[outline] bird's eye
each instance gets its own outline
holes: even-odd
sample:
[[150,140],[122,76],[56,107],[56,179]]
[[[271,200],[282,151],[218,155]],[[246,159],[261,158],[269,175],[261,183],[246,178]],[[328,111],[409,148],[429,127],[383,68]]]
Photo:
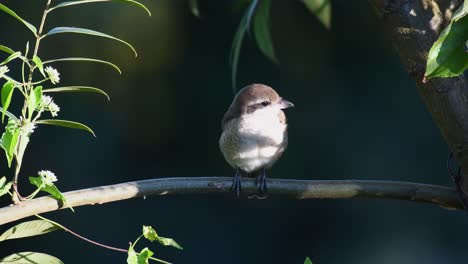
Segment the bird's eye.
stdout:
[[264,101],[260,103],[262,104],[260,105],[265,106],[267,106],[271,103],[268,101]]

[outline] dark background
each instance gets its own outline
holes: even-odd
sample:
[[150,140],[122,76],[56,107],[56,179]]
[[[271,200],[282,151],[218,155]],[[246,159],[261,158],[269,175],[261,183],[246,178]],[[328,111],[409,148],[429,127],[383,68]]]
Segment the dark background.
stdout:
[[[105,66],[86,63],[56,63],[62,79],[60,85],[90,85],[102,88],[112,96],[109,103],[102,97],[89,94],[57,94],[54,98],[61,108],[59,118],[79,121],[90,125],[98,135],[96,139],[85,132],[54,127],[40,127],[33,135],[24,161],[22,188],[27,191],[26,177],[42,169],[53,170],[59,178],[58,187],[64,191],[144,179],[185,176],[229,176],[234,173],[219,152],[220,121],[232,98],[228,57],[234,32],[243,13],[233,11],[232,1],[200,1],[201,20],[189,14],[188,1],[143,1],[154,14],[148,18],[143,11],[130,5],[110,4],[93,4],[64,8],[50,14],[46,29],[56,26],[74,26],[91,28],[126,39],[138,49],[139,56],[136,60],[123,45],[108,40],[76,35],[55,35],[43,41],[39,54],[43,60],[61,57],[85,56],[109,60],[122,67],[122,76]],[[251,38],[247,38],[242,49],[239,68],[239,88],[255,81],[268,84],[297,106],[288,112],[290,144],[284,156],[269,173],[269,177],[307,179],[360,179],[412,181],[453,186],[444,167],[448,149],[419,96],[413,82],[403,68],[395,51],[381,30],[379,21],[366,1],[333,1],[332,29],[328,32],[300,1],[274,1],[272,13],[272,32],[279,65],[271,64],[258,50]],[[463,263],[468,257],[463,245],[468,244],[465,212],[444,210],[435,206],[404,201],[364,199],[298,201],[271,197],[265,200],[236,199],[233,195],[182,195],[169,197],[149,197],[102,205],[79,207],[74,214],[68,210],[46,214],[50,218],[85,236],[107,244],[124,248],[139,235],[143,224],[154,226],[162,236],[173,237],[184,247],[184,251],[152,245],[157,257],[176,263],[301,263],[309,255],[315,264],[346,263]],[[98,248],[61,231],[42,236],[0,243],[0,256],[20,251],[39,251],[59,257],[66,263],[125,263],[125,254]],[[21,24],[4,14],[0,14],[0,43],[22,51],[26,41],[33,37]],[[21,0],[2,1],[37,26],[45,1]],[[12,176],[3,160],[0,169],[2,175]],[[13,103],[19,104],[20,97],[17,93]],[[0,226],[2,232],[12,225]]]

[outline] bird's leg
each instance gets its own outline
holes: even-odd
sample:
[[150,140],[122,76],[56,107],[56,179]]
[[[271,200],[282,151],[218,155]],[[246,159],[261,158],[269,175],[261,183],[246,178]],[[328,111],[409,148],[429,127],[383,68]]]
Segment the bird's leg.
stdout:
[[266,193],[267,189],[266,178],[266,170],[264,167],[257,176],[256,181],[257,189],[259,193],[260,194],[262,195]]
[[233,179],[233,183],[230,189],[231,191],[235,191],[237,195],[237,198],[239,198],[242,187],[241,189],[241,180],[242,174],[240,169],[238,168],[236,168],[236,172],[234,177]]

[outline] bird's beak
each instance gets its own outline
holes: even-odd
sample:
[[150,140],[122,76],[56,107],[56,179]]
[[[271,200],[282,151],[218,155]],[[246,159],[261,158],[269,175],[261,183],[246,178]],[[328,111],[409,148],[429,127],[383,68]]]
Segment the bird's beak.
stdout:
[[294,104],[282,98],[279,103],[280,108],[283,109],[294,107]]

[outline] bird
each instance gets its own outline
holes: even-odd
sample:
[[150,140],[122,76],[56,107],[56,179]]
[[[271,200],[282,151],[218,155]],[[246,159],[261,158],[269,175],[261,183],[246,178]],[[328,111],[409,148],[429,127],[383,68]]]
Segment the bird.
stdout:
[[235,169],[231,191],[235,191],[238,198],[241,191],[241,176],[256,177],[255,183],[258,191],[262,195],[266,193],[267,189],[266,180],[266,170],[270,169],[281,156],[288,146],[287,121],[283,109],[294,107],[294,104],[287,100],[282,98],[274,89],[264,84],[253,83],[241,89],[234,98],[232,103],[222,118],[222,131],[219,142],[220,149],[225,159],[229,165]]

